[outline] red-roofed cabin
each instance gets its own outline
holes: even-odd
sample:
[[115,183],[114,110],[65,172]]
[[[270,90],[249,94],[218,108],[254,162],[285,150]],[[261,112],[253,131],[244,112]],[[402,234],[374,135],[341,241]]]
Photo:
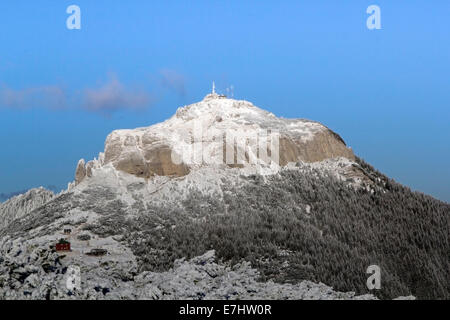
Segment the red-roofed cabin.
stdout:
[[71,251],[71,247],[70,243],[66,242],[68,243],[57,243],[56,246],[56,251]]

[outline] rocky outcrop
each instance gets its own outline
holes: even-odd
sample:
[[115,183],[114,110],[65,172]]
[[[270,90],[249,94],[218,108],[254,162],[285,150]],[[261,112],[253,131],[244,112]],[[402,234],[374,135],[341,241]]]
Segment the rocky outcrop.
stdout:
[[85,161],[84,159],[80,159],[77,165],[77,166],[75,174],[75,183],[78,184],[86,177],[86,166]]
[[[90,161],[86,163],[84,159],[80,159],[77,165],[74,184],[75,186],[79,184],[87,177],[92,177],[94,168],[95,169],[99,168],[103,165],[104,161],[104,155],[105,154],[101,153],[99,155],[99,159],[95,159]],[[74,186],[70,184],[68,189],[72,189],[70,188]]]
[[[315,162],[340,157],[354,160],[354,156],[341,137],[320,123],[303,119],[289,119],[279,118],[271,113],[256,107],[249,102],[230,99],[215,95],[208,95],[203,101],[178,109],[175,115],[166,121],[149,127],[130,130],[116,130],[107,137],[105,144],[104,157],[99,166],[112,164],[117,170],[148,179],[153,176],[184,176],[199,165],[239,167],[249,166],[278,168],[292,162]],[[86,165],[80,160],[76,173],[76,183],[79,184],[86,176],[90,176],[97,165]],[[277,160],[273,156],[270,163],[262,158],[260,144],[265,138],[268,143],[267,155],[278,154]],[[230,152],[228,148],[233,148],[234,162],[230,162],[225,155]],[[275,136],[278,142],[272,145]],[[244,157],[243,163],[238,161]],[[276,148],[274,153],[271,147]]]
[[258,271],[252,268],[250,262],[243,262],[231,267],[216,262],[214,249],[202,255],[189,260],[177,260],[173,269],[163,273],[144,272],[135,278],[141,298],[152,299],[181,299],[196,300],[200,299],[211,300],[240,300],[244,299],[281,300],[291,299],[296,300],[377,300],[374,296],[369,294],[358,296],[353,292],[343,293],[334,291],[331,287],[309,281],[303,281],[294,285],[288,284],[279,284],[272,281],[264,282],[257,281],[259,275]]
[[112,163],[116,169],[125,172],[141,177],[148,178],[155,175],[164,176],[182,176],[190,172],[188,168],[185,164],[175,164],[172,160],[172,148],[162,139],[154,135],[150,132],[146,132],[141,135],[136,135],[131,131],[125,135],[114,132],[108,136],[105,145],[105,164]]
[[41,188],[32,189],[25,193],[17,196],[10,199],[4,203],[0,204],[0,229],[6,227],[10,222],[23,216],[27,214],[37,208],[43,205],[55,197],[54,193],[41,187]]
[[30,299],[35,300],[108,299],[151,299],[156,300],[179,299],[188,300],[211,299],[225,300],[252,299],[299,299],[318,300],[341,299],[370,300],[377,299],[372,295],[357,296],[352,292],[345,293],[337,292],[324,284],[305,281],[294,285],[288,284],[279,284],[272,282],[257,282],[258,273],[247,261],[231,267],[215,262],[215,251],[210,251],[201,256],[188,260],[177,260],[173,269],[166,272],[144,272],[137,274],[133,267],[129,273],[130,266],[124,262],[113,264],[106,258],[100,266],[90,266],[84,263],[80,269],[78,286],[70,286],[71,283],[77,284],[77,272],[71,273],[73,267],[66,260],[67,258],[47,248],[27,246],[17,241],[7,241],[0,244],[0,300]]
[[314,135],[314,136],[311,140],[303,141],[301,139],[287,135],[280,138],[280,164],[283,166],[291,162],[296,162],[300,161],[307,162],[316,162],[334,158],[343,157],[352,160],[356,159],[353,153],[346,145],[342,138],[332,131],[328,129],[326,129]]

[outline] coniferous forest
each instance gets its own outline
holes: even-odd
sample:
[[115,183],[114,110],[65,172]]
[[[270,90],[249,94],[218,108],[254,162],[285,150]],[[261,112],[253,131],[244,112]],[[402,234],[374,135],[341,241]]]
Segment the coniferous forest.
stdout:
[[247,185],[238,189],[223,190],[224,198],[203,195],[193,191],[188,199],[175,208],[155,207],[136,218],[126,218],[123,213],[117,212],[105,215],[100,224],[86,226],[90,230],[102,235],[126,234],[125,239],[139,258],[141,270],[163,271],[170,268],[176,258],[199,256],[209,249],[215,249],[219,258],[231,264],[244,260],[249,261],[259,270],[262,281],[270,280],[292,283],[303,280],[322,282],[340,291],[354,291],[360,294],[369,292],[366,286],[368,266],[374,264],[381,267],[381,290],[369,291],[381,298],[394,298],[398,296],[412,295],[423,299],[442,298],[447,300],[450,296],[449,234],[450,216],[450,205],[418,192],[414,192],[379,173],[363,161],[358,159],[360,167],[380,185],[373,188],[355,188],[332,177],[315,172],[303,174],[295,170],[287,170],[265,181],[259,176],[249,176]]

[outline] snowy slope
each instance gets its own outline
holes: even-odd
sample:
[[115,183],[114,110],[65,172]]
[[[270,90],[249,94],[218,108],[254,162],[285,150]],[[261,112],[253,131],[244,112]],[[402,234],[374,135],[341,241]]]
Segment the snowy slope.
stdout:
[[0,203],[0,229],[6,227],[10,222],[27,214],[33,210],[43,205],[49,201],[54,197],[54,193],[41,187],[42,188],[32,189],[25,193],[21,195],[16,196],[3,203]]

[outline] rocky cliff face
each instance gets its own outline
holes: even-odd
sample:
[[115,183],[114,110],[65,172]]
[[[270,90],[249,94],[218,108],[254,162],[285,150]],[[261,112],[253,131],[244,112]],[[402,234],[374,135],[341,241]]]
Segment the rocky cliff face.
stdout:
[[89,177],[93,168],[112,164],[117,170],[147,179],[153,176],[183,176],[199,166],[217,166],[267,168],[272,172],[292,162],[315,162],[340,157],[354,160],[354,154],[338,135],[318,122],[301,119],[283,119],[261,109],[246,101],[228,99],[211,94],[202,101],[185,107],[179,108],[174,116],[166,121],[149,127],[130,130],[118,130],[111,133],[106,140],[104,153],[100,154],[99,159],[85,165],[83,160],[79,163],[76,172],[76,184],[80,183],[85,177]]
[[0,204],[0,229],[1,229],[8,225],[12,221],[16,219],[20,218],[25,215],[37,208],[43,205],[49,201],[55,196],[54,193],[41,187],[42,188],[32,189],[25,193],[17,196],[10,199],[4,203]]

